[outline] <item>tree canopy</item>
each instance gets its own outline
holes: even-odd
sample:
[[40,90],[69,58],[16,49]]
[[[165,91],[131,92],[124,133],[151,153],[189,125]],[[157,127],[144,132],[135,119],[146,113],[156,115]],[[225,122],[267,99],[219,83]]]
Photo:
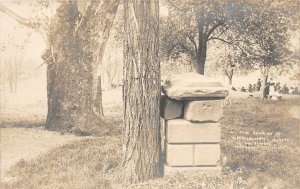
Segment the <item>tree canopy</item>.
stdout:
[[176,0],[167,0],[169,14],[162,19],[161,28],[161,57],[167,58],[177,59],[184,56],[188,57],[193,64],[197,73],[204,74],[208,45],[212,41],[219,41],[233,47],[232,49],[240,54],[249,61],[242,61],[247,62],[254,66],[258,63],[273,65],[282,64],[282,58],[286,56],[288,51],[286,47],[288,42],[288,30],[294,27],[292,24],[296,17],[296,7],[293,1],[282,5],[276,1],[241,1],[233,0],[221,1],[217,0],[213,1],[191,0],[184,1]]

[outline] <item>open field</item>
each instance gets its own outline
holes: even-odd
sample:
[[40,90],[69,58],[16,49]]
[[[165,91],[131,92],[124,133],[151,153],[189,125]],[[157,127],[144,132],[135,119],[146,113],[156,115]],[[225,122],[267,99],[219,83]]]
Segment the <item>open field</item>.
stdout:
[[209,177],[197,173],[185,175],[181,174],[170,176],[135,185],[129,185],[119,182],[121,153],[121,141],[122,113],[119,94],[119,103],[105,103],[107,125],[94,130],[94,137],[70,142],[64,145],[52,148],[46,152],[44,151],[37,157],[28,161],[23,159],[10,168],[8,175],[16,177],[15,182],[2,182],[2,188],[123,188],[184,188],[296,188],[300,186],[299,160],[300,150],[299,130],[300,120],[295,117],[300,106],[299,98],[286,98],[282,101],[263,100],[256,98],[231,98],[226,103],[222,120],[222,137],[221,144],[223,168],[221,177]]

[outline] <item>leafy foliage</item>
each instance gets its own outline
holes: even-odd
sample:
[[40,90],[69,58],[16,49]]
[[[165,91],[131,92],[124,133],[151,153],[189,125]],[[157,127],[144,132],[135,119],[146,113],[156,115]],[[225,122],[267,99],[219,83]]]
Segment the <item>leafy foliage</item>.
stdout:
[[162,18],[161,25],[161,57],[167,59],[177,59],[185,55],[193,62],[196,68],[200,65],[204,67],[208,42],[217,40],[231,47],[242,60],[237,63],[241,63],[241,69],[252,67],[263,67],[281,64],[290,54],[288,48],[289,30],[297,28],[297,21],[294,25],[297,16],[296,7],[294,1],[290,1],[282,5],[276,1],[239,1],[235,0],[219,1],[218,0],[212,1],[190,0],[186,1],[172,0],[167,1],[169,12],[168,16]]

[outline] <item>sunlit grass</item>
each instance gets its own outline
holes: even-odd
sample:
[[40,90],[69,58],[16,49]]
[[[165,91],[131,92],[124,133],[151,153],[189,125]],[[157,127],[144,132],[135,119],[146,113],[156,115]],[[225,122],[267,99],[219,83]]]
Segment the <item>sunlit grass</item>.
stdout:
[[[293,106],[300,105],[299,99],[294,99],[279,101],[270,101],[254,99],[249,100],[241,99],[233,99],[230,104],[225,106],[223,119],[221,120],[222,126],[221,149],[224,162],[222,173],[222,177],[210,177],[201,174],[193,173],[187,175],[179,174],[150,181],[143,183],[130,185],[125,187],[132,188],[158,188],[167,189],[180,188],[184,189],[189,188],[262,188],[266,187],[273,188],[297,188],[300,184],[299,180],[300,174],[298,169],[300,164],[299,159],[299,120],[292,118],[287,111]],[[11,175],[18,178],[16,182],[3,184],[2,188],[100,188],[122,188],[126,186],[118,181],[118,176],[120,172],[121,150],[121,138],[122,114],[121,107],[116,107],[120,110],[113,110],[119,113],[112,118],[108,118],[106,126],[92,130],[96,137],[83,140],[52,149],[52,150],[29,162],[22,160],[10,169]],[[267,148],[263,150],[246,150],[234,148],[237,143],[232,137],[237,135],[241,131],[246,131],[250,132],[250,137],[253,131],[280,133],[282,138],[288,138],[285,149],[275,149]]]

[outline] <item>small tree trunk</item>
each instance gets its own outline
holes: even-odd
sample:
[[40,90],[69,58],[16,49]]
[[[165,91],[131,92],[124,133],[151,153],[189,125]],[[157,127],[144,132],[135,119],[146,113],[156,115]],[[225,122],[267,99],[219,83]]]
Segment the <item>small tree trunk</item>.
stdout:
[[11,75],[8,76],[8,77],[10,89],[10,93],[13,93],[13,88],[14,90],[13,84],[13,80]]
[[17,69],[16,67],[16,71],[14,79],[14,93],[17,93],[18,81],[18,76]]
[[262,86],[265,87],[267,85],[268,79],[268,75],[264,75],[263,78],[263,82]]
[[266,93],[266,88],[268,80],[268,74],[264,75],[263,75],[262,90],[262,94],[264,98],[267,94]]
[[227,81],[228,86],[231,86],[232,84],[232,77],[228,76],[230,75],[225,74]]
[[159,176],[160,158],[160,121],[159,110],[160,88],[160,69],[158,53],[159,51],[159,4],[158,0],[129,0],[124,2],[125,18],[124,62],[123,97],[124,117],[123,140],[123,156],[124,178],[130,182],[142,182]]
[[14,75],[14,93],[17,93],[17,89],[18,79],[18,62],[17,57],[18,53],[17,55],[18,49],[16,46],[15,63],[14,61],[15,66]]
[[262,72],[263,81],[262,82],[262,95],[264,98],[266,94],[266,90],[265,89],[267,85],[268,79],[268,74],[269,70],[267,66],[266,68],[264,65]]
[[227,78],[229,79],[229,84],[231,87],[232,83],[232,77]]
[[[99,66],[102,64],[102,60],[104,55],[105,48],[107,43],[114,19],[115,18],[119,3],[119,0],[100,0],[98,1],[92,1],[92,5],[97,5],[93,8],[97,8],[97,14],[93,12],[89,16],[93,19],[87,26],[87,28],[90,28],[92,38],[89,38],[88,41],[90,42],[89,51],[92,52],[91,57],[93,57],[93,77],[95,82],[93,82],[93,102],[97,102],[96,104],[92,104],[97,115],[97,108],[103,109],[102,102],[98,105],[99,85],[99,80],[97,78],[98,75],[97,70],[99,70]],[[86,37],[86,33],[82,31],[82,37],[84,38]],[[97,107],[100,105],[102,107]],[[85,26],[82,27],[85,28]],[[96,47],[96,51],[95,48],[93,48]]]
[[14,93],[17,93],[18,79],[16,75],[14,82]]
[[94,102],[96,107],[95,106],[97,114],[101,117],[104,117],[103,109],[102,100],[102,93],[101,80],[101,76],[98,76],[98,80],[97,84],[98,82],[97,90],[98,92],[97,93],[96,102]]
[[233,69],[229,70],[231,71],[225,71],[225,74],[228,81],[228,85],[231,86],[232,84],[233,72],[234,74]]
[[110,67],[109,69],[108,67],[106,71],[107,75],[107,90],[110,91],[112,90],[112,79]]
[[8,74],[8,78],[10,90],[10,93],[13,93],[14,88],[13,85],[14,84],[13,79],[14,78],[13,75],[12,65],[9,63]]

